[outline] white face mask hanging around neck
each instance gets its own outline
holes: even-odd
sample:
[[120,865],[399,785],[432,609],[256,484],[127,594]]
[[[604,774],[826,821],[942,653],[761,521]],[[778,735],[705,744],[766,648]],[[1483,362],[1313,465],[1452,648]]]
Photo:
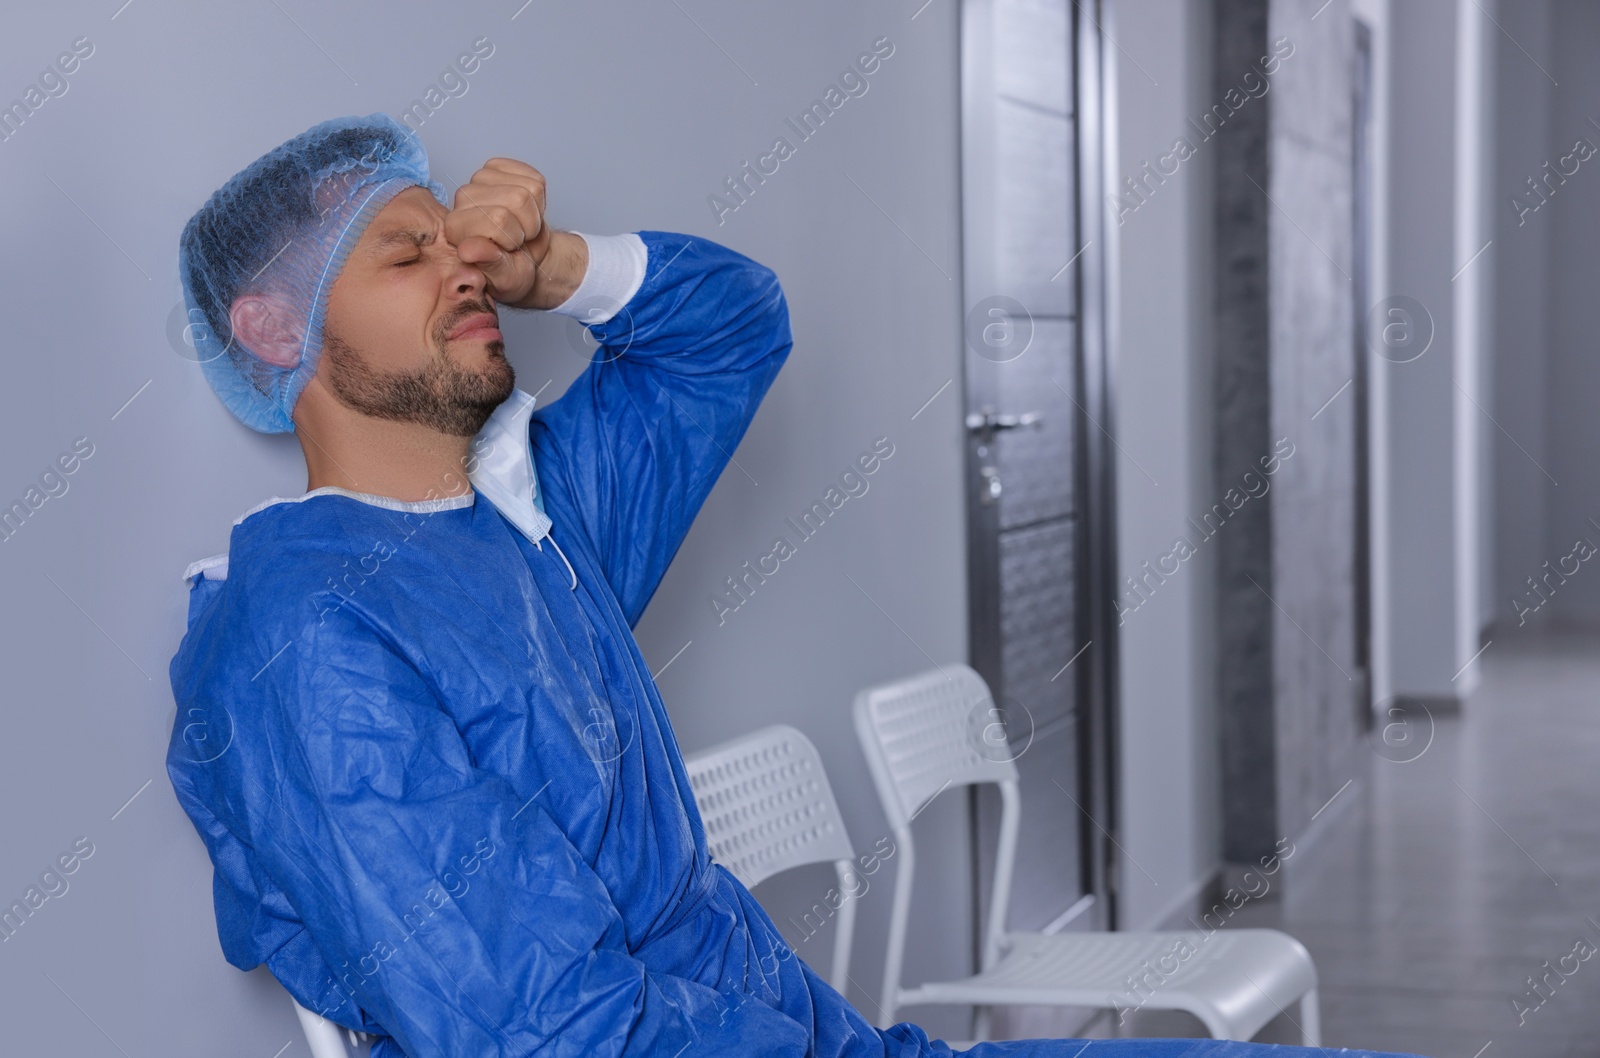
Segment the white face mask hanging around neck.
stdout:
[[535,398],[523,390],[514,388],[511,395],[494,411],[473,441],[473,451],[479,454],[469,476],[473,489],[492,503],[498,511],[542,551],[542,540],[548,536],[570,572],[572,589],[576,590],[577,578],[570,562],[549,533],[553,523],[544,510],[532,456],[529,435],[530,418],[535,406]]

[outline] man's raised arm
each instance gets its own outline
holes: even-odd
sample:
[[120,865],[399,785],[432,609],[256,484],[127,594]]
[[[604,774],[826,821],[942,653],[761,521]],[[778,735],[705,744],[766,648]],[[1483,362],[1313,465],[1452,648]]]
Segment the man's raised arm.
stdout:
[[710,490],[730,459],[792,346],[787,304],[772,270],[715,242],[694,236],[647,230],[620,236],[584,236],[589,246],[588,272],[579,288],[555,309],[586,324],[601,346],[591,364],[559,400],[534,412],[531,436],[541,486],[578,512],[631,627],[637,622]]

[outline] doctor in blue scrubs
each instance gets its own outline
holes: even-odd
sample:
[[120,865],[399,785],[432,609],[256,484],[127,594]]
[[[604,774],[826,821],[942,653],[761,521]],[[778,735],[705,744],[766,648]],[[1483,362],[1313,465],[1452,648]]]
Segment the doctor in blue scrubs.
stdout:
[[[546,225],[544,177],[522,161],[492,158],[447,202],[413,133],[380,114],[322,122],[241,171],[194,216],[180,241],[180,270],[208,381],[238,419],[260,432],[295,432],[308,465],[305,495],[267,498],[234,521],[227,553],[191,565],[187,630],[169,668],[178,710],[167,755],[168,776],[213,860],[215,917],[226,961],[245,971],[264,963],[302,1006],[376,1037],[374,1058],[509,1058],[513,1056],[907,1056],[956,1054],[909,1021],[879,1031],[796,955],[745,887],[712,860],[663,703],[631,631],[792,346],[784,295],[772,270],[704,238],[654,231],[595,237]],[[554,311],[578,318],[601,344],[595,359],[560,398],[542,405],[516,386],[497,323],[503,308]],[[1303,1050],[1206,1040],[1038,1040],[980,1044],[965,1053],[984,1056],[1255,1058]]]

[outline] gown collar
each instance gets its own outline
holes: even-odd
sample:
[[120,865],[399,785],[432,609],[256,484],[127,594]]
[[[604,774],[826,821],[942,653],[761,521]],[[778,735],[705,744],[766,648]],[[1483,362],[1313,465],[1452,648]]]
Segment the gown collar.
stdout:
[[473,441],[472,450],[481,453],[468,475],[474,489],[490,501],[501,514],[535,544],[548,535],[552,522],[545,512],[531,452],[530,421],[536,399],[521,389],[513,389],[512,393],[493,413]]
[[[466,507],[474,504],[474,493],[480,494],[536,546],[549,534],[553,522],[546,513],[531,452],[530,422],[536,398],[516,387],[509,397],[499,405],[473,440],[470,450],[480,455],[467,473],[474,492],[448,497],[411,501],[324,485],[296,497],[274,496],[256,505],[233,521],[235,526],[261,510],[278,503],[299,502],[316,495],[335,494],[391,510],[425,513]],[[198,574],[207,574],[209,580],[226,577],[226,554],[193,562],[184,572],[185,581]]]

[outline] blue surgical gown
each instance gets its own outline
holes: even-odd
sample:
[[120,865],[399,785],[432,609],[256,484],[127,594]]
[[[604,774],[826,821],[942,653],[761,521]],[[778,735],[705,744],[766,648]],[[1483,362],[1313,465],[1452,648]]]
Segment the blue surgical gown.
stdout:
[[[705,238],[645,231],[646,277],[622,310],[590,330],[605,348],[560,399],[532,412],[528,440],[550,538],[536,543],[477,493],[408,503],[330,488],[261,505],[235,523],[225,564],[193,579],[186,631],[169,671],[178,710],[166,759],[171,782],[214,862],[213,904],[223,953],[240,970],[264,964],[303,1007],[375,1036],[374,1058],[508,1058],[512,1056],[908,1056],[952,1053],[910,1022],[879,1031],[796,955],[746,888],[711,858],[664,704],[631,631],[792,346],[785,299],[772,271]],[[1109,1041],[1088,1048],[1093,1055],[1261,1055],[1278,1049],[1203,1041]],[[1081,1040],[980,1044],[971,1055],[1076,1055]]]

